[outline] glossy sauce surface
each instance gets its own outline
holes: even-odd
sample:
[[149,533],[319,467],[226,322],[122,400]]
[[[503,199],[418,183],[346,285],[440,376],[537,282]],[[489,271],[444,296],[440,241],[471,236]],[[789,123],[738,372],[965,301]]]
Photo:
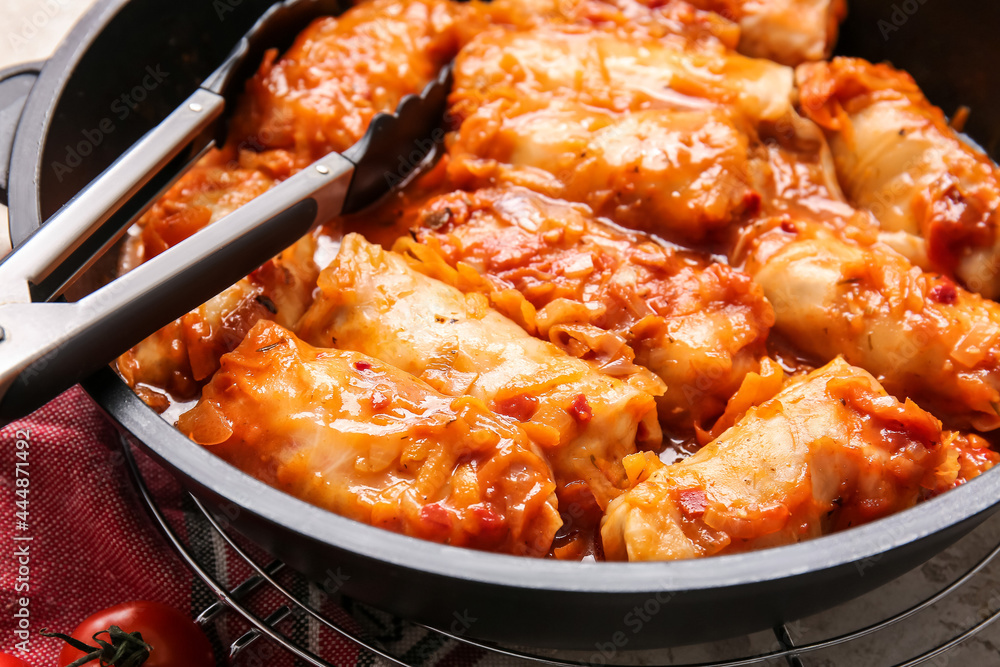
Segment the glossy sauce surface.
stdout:
[[195,441],[272,486],[351,518],[416,537],[464,546],[532,556],[544,555],[561,523],[556,508],[551,471],[535,445],[520,428],[493,415],[480,400],[464,397],[452,400],[412,376],[360,353],[311,347],[274,322],[259,321],[235,350],[226,355],[198,405],[179,419],[178,427]]

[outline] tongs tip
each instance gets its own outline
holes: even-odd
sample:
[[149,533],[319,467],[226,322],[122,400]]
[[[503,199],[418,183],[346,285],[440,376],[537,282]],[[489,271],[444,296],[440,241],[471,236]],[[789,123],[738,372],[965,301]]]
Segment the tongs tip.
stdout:
[[[364,136],[342,154],[355,165],[355,174],[344,205],[344,213],[356,212],[370,205],[407,178],[443,140],[445,133],[445,113],[453,75],[453,66],[450,62],[442,68],[435,79],[428,83],[420,94],[411,94],[402,98],[393,113],[379,113],[372,120]],[[406,150],[411,145],[413,150]]]

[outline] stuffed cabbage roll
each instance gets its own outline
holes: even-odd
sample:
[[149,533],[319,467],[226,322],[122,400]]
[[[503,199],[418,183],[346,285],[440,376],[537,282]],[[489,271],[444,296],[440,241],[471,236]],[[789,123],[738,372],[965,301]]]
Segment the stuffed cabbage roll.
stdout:
[[524,30],[551,25],[580,27],[642,38],[651,38],[690,50],[735,50],[740,40],[740,29],[737,24],[722,16],[720,12],[702,10],[683,0],[668,0],[664,2],[643,2],[639,0],[491,0],[481,6],[492,24]]
[[454,56],[460,47],[462,30],[477,31],[475,4],[440,0],[375,0],[358,4],[339,17],[318,18],[299,34],[292,46],[279,57],[276,49],[268,52],[256,75],[247,82],[246,92],[235,115],[228,144],[252,149],[283,148],[293,152],[300,168],[333,151],[343,151],[362,137],[375,113],[394,111],[403,96],[419,93]]
[[545,556],[560,524],[551,470],[520,427],[491,413],[479,399],[446,397],[407,373],[360,353],[310,347],[275,322],[259,321],[235,350],[226,354],[196,407],[181,416],[177,425],[187,436],[247,473],[283,491],[348,518],[412,536],[454,545],[524,555]]
[[520,32],[490,30],[470,42],[457,57],[449,117],[459,130],[449,143],[451,177],[457,186],[467,189],[507,182],[528,187],[548,195],[588,204],[594,212],[624,226],[658,233],[674,239],[699,243],[713,238],[742,218],[757,213],[761,197],[752,186],[756,123],[781,120],[792,114],[792,70],[768,61],[751,59],[720,49],[687,49],[665,41],[609,32],[576,30],[552,25]]
[[492,309],[483,293],[466,293],[415,271],[402,256],[368,243],[357,233],[344,237],[337,259],[320,274],[316,300],[299,324],[301,338],[319,346],[333,346],[369,354],[417,376],[445,395],[476,397],[497,412],[515,419],[542,449],[555,474],[561,503],[603,507],[619,493],[624,477],[620,460],[640,447],[656,447],[661,441],[653,394],[661,392],[659,384],[639,373],[622,380],[603,374],[586,362],[571,356],[550,343],[531,337],[520,326]]
[[614,374],[626,370],[632,360],[656,373],[666,383],[666,393],[657,399],[660,422],[687,431],[719,416],[747,373],[757,369],[774,313],[760,290],[745,273],[663,245],[640,233],[627,232],[594,218],[587,208],[550,199],[519,187],[443,195],[429,202],[418,217],[413,239],[400,239],[395,248],[420,259],[419,270],[465,290],[478,289],[490,295],[492,305],[532,333],[549,340],[576,356],[599,361],[603,371]]
[[953,427],[991,430],[1000,427],[1000,305],[965,290],[946,277],[922,271],[890,248],[866,240],[850,241],[822,225],[788,221],[763,228],[751,244],[746,269],[763,290],[776,312],[775,328],[803,352],[822,362],[843,354],[847,361],[875,374],[892,395],[911,398]]
[[852,204],[871,211],[886,231],[909,234],[923,240],[932,269],[958,278],[965,286],[990,298],[1000,297],[1000,173],[988,156],[956,134],[941,110],[926,99],[910,75],[885,64],[874,65],[859,59],[838,58],[831,62],[803,66],[798,72],[804,113],[826,129],[836,162],[838,175]]
[[787,65],[796,65],[806,61],[820,60],[829,57],[836,42],[840,22],[846,17],[847,7],[845,0],[688,0],[698,7],[715,11],[738,23],[741,29],[739,51],[747,55],[762,58],[768,58]]
[[[902,403],[886,394],[875,378],[838,358],[825,367],[793,381],[770,400],[750,409],[735,425],[691,457],[666,467],[653,458],[638,455],[626,463],[636,486],[611,503],[601,528],[606,558],[617,560],[668,560],[701,557],[790,544],[874,520],[913,506],[916,502],[961,483],[959,453],[985,445],[981,439],[942,432],[940,422],[909,400]],[[986,449],[980,463],[965,471],[969,477],[995,464],[997,456]]]
[[654,232],[672,240],[700,242],[727,231],[735,222],[758,212],[761,196],[751,185],[748,129],[724,109],[689,111],[648,110],[622,114],[597,110],[579,103],[555,100],[545,108],[508,117],[501,106],[486,106],[463,124],[452,147],[451,177],[457,186],[472,187],[499,182],[525,186],[550,196],[587,204],[596,213],[629,228]]
[[489,29],[464,46],[456,59],[453,90],[450,100],[451,121],[457,125],[485,106],[510,106],[509,116],[545,107],[549,101],[558,98],[609,111],[662,109],[673,110],[702,110],[716,106],[728,107],[754,121],[783,119],[791,112],[794,93],[794,70],[766,60],[749,58],[718,48],[690,49],[665,41],[609,31],[588,30],[582,27],[549,25],[526,31]]

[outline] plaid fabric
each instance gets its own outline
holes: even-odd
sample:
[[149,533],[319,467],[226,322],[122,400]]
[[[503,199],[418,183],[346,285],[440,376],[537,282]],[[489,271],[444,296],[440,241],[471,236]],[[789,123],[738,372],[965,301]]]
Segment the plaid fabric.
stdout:
[[[0,650],[23,658],[36,667],[54,664],[63,643],[37,634],[43,628],[67,633],[92,612],[129,600],[156,600],[190,612],[192,618],[216,600],[209,588],[188,569],[150,519],[130,480],[118,435],[81,388],[75,387],[27,418],[0,429],[0,530],[4,545],[0,561],[3,608],[0,612]],[[448,667],[515,664],[519,661],[488,655],[351,600],[327,596],[322,588],[287,570],[278,576],[296,597],[323,610],[325,616],[366,637],[409,664]],[[171,476],[146,457],[139,455],[139,466],[161,509],[197,561],[222,585],[231,589],[253,573],[252,568],[229,548]],[[297,645],[338,666],[386,664],[381,660],[330,630],[307,614],[298,612],[277,626]],[[257,640],[232,660],[227,659],[229,644],[248,631],[248,624],[234,613],[225,613],[206,629],[214,644],[218,665],[282,667],[306,664],[269,640]],[[275,590],[260,588],[246,602],[261,619],[288,602]],[[271,560],[257,548],[241,543],[259,565]],[[23,617],[27,626],[27,652],[17,632]],[[27,600],[27,617],[21,611],[20,598]],[[19,575],[20,559],[28,559]]]

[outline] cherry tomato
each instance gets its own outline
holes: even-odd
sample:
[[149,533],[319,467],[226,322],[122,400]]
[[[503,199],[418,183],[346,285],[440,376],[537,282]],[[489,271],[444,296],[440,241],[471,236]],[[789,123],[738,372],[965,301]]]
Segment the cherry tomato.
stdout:
[[[98,638],[111,642],[106,631],[112,626],[117,626],[126,633],[140,632],[142,640],[151,647],[148,658],[142,663],[142,667],[216,667],[211,646],[207,638],[200,629],[187,615],[162,603],[147,601],[135,601],[117,605],[94,614],[83,621],[72,633],[72,637],[96,648],[96,644],[93,638],[96,633],[103,633]],[[66,643],[61,652],[58,665],[64,667],[87,654]]]
[[29,663],[22,659],[8,654],[0,654],[0,667],[30,667]]

